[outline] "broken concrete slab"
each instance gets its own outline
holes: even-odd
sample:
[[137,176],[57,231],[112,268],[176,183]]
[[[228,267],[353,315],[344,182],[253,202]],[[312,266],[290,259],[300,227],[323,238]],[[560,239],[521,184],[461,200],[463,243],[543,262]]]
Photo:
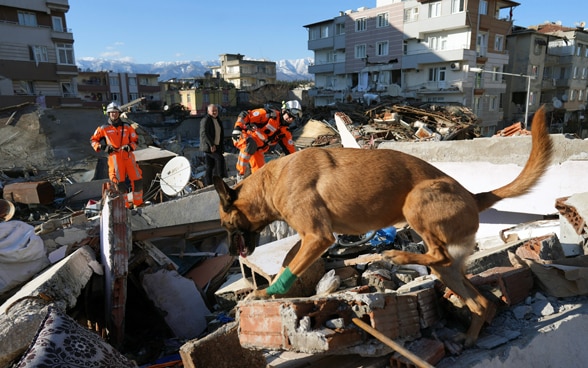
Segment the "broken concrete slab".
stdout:
[[181,235],[188,236],[196,234],[211,235],[226,232],[220,225],[219,204],[218,194],[211,188],[190,194],[173,200],[152,205],[141,207],[134,211],[130,217],[134,240],[146,240],[159,237]]
[[46,315],[48,306],[52,304],[58,304],[63,311],[76,305],[78,297],[95,270],[101,271],[101,267],[96,261],[95,255],[90,247],[84,246],[46,270],[41,274],[23,286],[19,291],[0,306],[0,347],[0,366],[4,366],[23,352],[32,340],[41,322]]
[[142,285],[150,300],[163,312],[165,320],[167,324],[177,337],[184,339],[192,339],[199,336],[205,331],[207,326],[206,317],[210,312],[205,303],[201,295],[193,281],[180,275],[175,271],[162,269],[152,273],[148,273],[143,276]]

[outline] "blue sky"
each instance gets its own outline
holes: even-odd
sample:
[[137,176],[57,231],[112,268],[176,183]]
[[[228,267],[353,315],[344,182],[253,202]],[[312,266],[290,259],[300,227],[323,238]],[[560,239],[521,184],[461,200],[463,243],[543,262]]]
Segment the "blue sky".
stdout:
[[[376,0],[299,0],[295,1],[269,0],[167,0],[163,1],[143,0],[69,0],[70,9],[66,15],[68,27],[74,34],[74,51],[77,59],[89,57],[132,61],[136,63],[152,63],[160,61],[215,61],[223,53],[239,53],[254,59],[280,60],[313,57],[313,53],[307,50],[307,34],[306,25],[335,17],[339,12],[364,6],[370,8],[376,7]],[[520,6],[514,10],[515,25],[523,26],[539,24],[545,21],[561,21],[564,26],[574,26],[581,21],[588,21],[588,11],[583,0],[519,0]]]

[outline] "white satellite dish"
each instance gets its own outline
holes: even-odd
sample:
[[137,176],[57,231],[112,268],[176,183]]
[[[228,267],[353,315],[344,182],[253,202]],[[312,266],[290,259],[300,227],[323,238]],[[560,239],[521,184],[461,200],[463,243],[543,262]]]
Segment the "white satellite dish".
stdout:
[[187,158],[180,156],[176,156],[169,161],[163,168],[160,179],[160,187],[164,193],[170,196],[175,196],[182,192],[188,183],[191,176],[191,166],[189,161]]

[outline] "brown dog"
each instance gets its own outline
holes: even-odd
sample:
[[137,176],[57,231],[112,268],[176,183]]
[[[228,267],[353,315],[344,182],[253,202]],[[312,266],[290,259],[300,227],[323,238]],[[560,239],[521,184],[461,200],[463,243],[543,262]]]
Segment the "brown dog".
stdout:
[[405,221],[423,238],[428,250],[426,255],[393,250],[383,252],[383,256],[396,264],[421,264],[429,267],[449,289],[461,296],[472,313],[471,325],[465,337],[465,345],[470,346],[475,342],[485,321],[491,321],[496,307],[482,296],[464,275],[464,262],[476,246],[475,235],[479,226],[479,213],[502,199],[521,195],[529,191],[538,181],[548,167],[552,154],[552,141],[547,131],[543,107],[534,116],[532,134],[532,148],[529,160],[517,178],[509,184],[489,192],[472,194],[451,177],[419,158],[392,150],[368,150],[344,148],[309,148],[270,162],[257,172],[231,188],[219,176],[213,180],[220,199],[220,222],[229,232],[230,253],[245,256],[253,252],[258,243],[260,230],[275,220],[285,220],[301,237],[291,260],[268,288],[255,291],[254,296],[260,298],[285,293],[296,279],[335,242],[333,233],[348,234],[361,234]]

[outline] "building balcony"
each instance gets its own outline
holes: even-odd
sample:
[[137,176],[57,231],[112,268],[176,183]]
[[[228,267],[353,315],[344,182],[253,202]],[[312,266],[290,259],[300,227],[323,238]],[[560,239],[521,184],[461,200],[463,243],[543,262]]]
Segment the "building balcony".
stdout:
[[323,38],[315,40],[309,40],[308,43],[308,49],[311,50],[329,49],[333,49],[334,47],[335,41],[333,37],[326,37],[328,38]]

